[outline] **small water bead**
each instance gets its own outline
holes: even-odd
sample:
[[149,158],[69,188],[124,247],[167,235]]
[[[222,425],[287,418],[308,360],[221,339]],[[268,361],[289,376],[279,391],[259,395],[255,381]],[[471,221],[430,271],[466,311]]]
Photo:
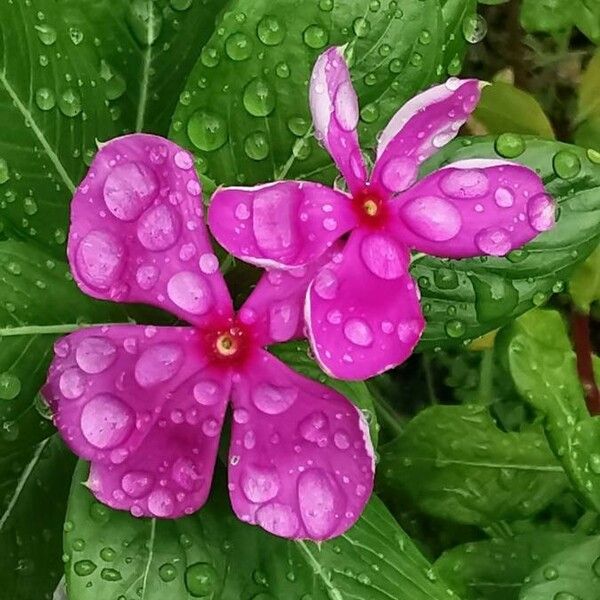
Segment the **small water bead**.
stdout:
[[213,112],[204,110],[200,110],[193,113],[188,122],[187,129],[188,136],[193,144],[200,150],[208,152],[215,151],[224,145],[228,138],[227,125],[223,117]]
[[152,487],[154,482],[153,476],[149,473],[142,471],[131,471],[124,475],[121,480],[121,487],[126,494],[132,498],[137,499],[146,496]]
[[136,362],[134,370],[134,376],[137,383],[144,388],[149,388],[161,383],[168,381],[174,377],[182,366],[184,358],[184,352],[180,345],[173,343],[160,343],[151,346],[144,351]]
[[68,117],[74,117],[80,114],[82,106],[80,93],[72,88],[67,88],[61,95],[59,98],[58,103],[59,108],[64,115]]
[[184,578],[186,587],[191,596],[196,597],[204,597],[211,596],[216,590],[218,586],[218,575],[215,569],[207,563],[202,562],[198,562],[189,566],[186,570]]
[[543,570],[543,575],[546,580],[550,581],[555,580],[557,579],[559,575],[558,571],[555,567],[549,566]]
[[536,231],[541,232],[546,231],[552,228],[555,222],[555,206],[551,197],[545,194],[541,194],[530,199],[527,205],[527,214],[530,224]]
[[554,596],[552,600],[582,600],[580,597],[565,591],[561,591],[557,593]]
[[306,28],[303,33],[303,39],[305,44],[312,49],[320,49],[325,47],[329,41],[329,34],[323,27],[313,24]]
[[35,96],[36,104],[40,110],[47,111],[52,109],[56,105],[56,101],[54,92],[50,89],[46,87],[42,87],[37,90]]
[[44,45],[49,46],[53,45],[56,41],[57,37],[57,33],[54,27],[44,23],[44,24],[35,25],[35,29],[37,33],[39,39]]
[[466,329],[465,322],[455,319],[448,321],[445,325],[445,331],[448,336],[452,338],[458,338],[464,336]]
[[101,572],[101,578],[106,581],[114,582],[122,580],[122,575],[118,570],[111,568],[103,568]]
[[335,527],[339,517],[336,513],[336,491],[331,481],[325,472],[320,469],[309,469],[301,474],[298,480],[298,501],[302,520],[307,530],[310,535],[319,538],[325,537],[331,533]]
[[92,574],[96,570],[97,566],[95,563],[90,560],[81,560],[74,563],[73,568],[74,572],[79,576],[88,576]]
[[462,69],[462,63],[461,58],[456,54],[449,63],[447,67],[447,72],[449,76],[454,77],[458,76]]
[[498,154],[506,158],[514,158],[522,154],[525,149],[525,143],[523,139],[520,135],[511,133],[503,133],[496,138],[495,145],[495,149]]
[[286,29],[285,24],[275,17],[273,16],[266,16],[258,23],[257,32],[258,37],[262,43],[268,46],[275,46],[282,43],[286,35]]
[[228,37],[225,43],[225,50],[228,57],[235,61],[242,61],[246,60],[251,56],[253,47],[252,41],[246,34],[237,32]]
[[81,413],[80,422],[81,430],[86,440],[93,446],[100,449],[114,448],[127,438],[135,423],[135,416],[132,409],[115,396],[110,394],[98,394],[85,405]]
[[175,508],[175,500],[171,492],[166,489],[155,489],[148,497],[148,510],[154,515],[158,517],[167,517],[172,514]]
[[219,401],[220,397],[220,387],[215,381],[205,380],[197,383],[193,388],[193,395],[196,402],[206,406],[212,405]]
[[324,268],[320,270],[315,279],[314,286],[315,293],[324,300],[331,300],[336,297],[338,288],[338,281],[337,277],[331,269]]
[[106,338],[98,336],[89,336],[81,341],[76,349],[75,355],[77,364],[85,373],[92,374],[97,374],[103,372],[113,364],[117,357],[117,349],[113,342]]
[[595,164],[600,164],[600,152],[599,152],[591,148],[586,151],[587,156],[590,161],[591,162]]
[[428,45],[431,43],[432,37],[431,33],[427,30],[423,30],[420,34],[418,40],[419,38],[419,42],[423,45]]
[[84,37],[84,36],[83,32],[79,29],[75,27],[71,27],[68,29],[69,37],[70,39],[73,44],[77,46],[78,45],[83,41]]
[[371,26],[370,21],[363,17],[359,17],[354,20],[353,25],[353,30],[357,38],[363,38],[367,36],[371,30]]
[[499,207],[504,208],[508,208],[513,206],[514,202],[514,195],[508,188],[502,187],[498,187],[494,193],[494,198],[495,202]]
[[485,36],[487,32],[487,23],[484,17],[479,14],[475,13],[466,16],[462,23],[462,29],[463,35],[466,41],[472,44],[480,42]]
[[540,291],[535,293],[532,298],[532,303],[533,301],[534,306],[539,306],[543,305],[546,301],[548,297],[546,293]]
[[24,199],[23,204],[23,209],[25,213],[30,216],[35,215],[38,211],[38,206],[36,202],[32,197],[29,196]]
[[136,230],[138,239],[145,248],[152,251],[161,251],[169,249],[176,243],[179,238],[181,226],[180,219],[177,212],[172,209],[169,205],[162,204],[149,208],[141,217],[138,222]]
[[284,413],[296,400],[298,396],[298,389],[291,387],[283,387],[277,386],[267,383],[261,383],[254,388],[252,394],[252,401],[257,408],[266,414],[272,415]]
[[242,473],[240,480],[240,484],[244,494],[249,501],[255,503],[264,503],[276,497],[279,491],[280,481],[276,469],[271,467],[261,467],[253,465],[246,467]]
[[334,4],[334,0],[320,0],[319,5],[320,10],[324,12],[329,12],[333,10]]
[[[61,375],[59,379],[59,388],[63,396],[68,399],[75,399],[80,397],[86,389],[87,379],[84,373],[76,367],[71,367],[73,368],[66,369]],[[1,385],[1,376],[0,377],[0,387]]]
[[344,334],[347,339],[354,344],[359,346],[366,347],[370,346],[373,342],[374,336],[371,328],[363,319],[353,318],[347,321],[344,325]]
[[214,68],[219,64],[220,60],[220,54],[219,50],[213,47],[209,46],[204,46],[202,50],[200,55],[200,59],[203,65],[209,68]]
[[489,189],[489,181],[487,176],[484,171],[472,169],[448,169],[449,173],[443,177],[440,183],[440,187],[444,193],[453,198],[462,199],[472,199],[485,197]]
[[136,220],[151,203],[157,195],[159,186],[158,180],[153,170],[142,162],[126,162],[117,165],[111,170],[105,181],[103,189],[103,197],[108,210],[118,219],[129,222]]
[[268,157],[270,148],[266,134],[261,131],[256,131],[247,136],[244,142],[244,150],[248,157],[254,160],[263,160]]
[[21,381],[17,376],[9,372],[0,373],[0,399],[5,400],[11,400],[18,396],[21,390]]
[[158,7],[155,3],[149,3],[145,0],[132,0],[127,14],[127,22],[134,36],[141,46],[151,46],[160,35],[163,20],[162,15]]
[[374,122],[378,119],[380,114],[378,106],[374,103],[371,103],[364,106],[360,111],[360,117],[364,122],[369,124]]
[[170,0],[170,7],[177,11],[184,11],[188,9],[189,9],[193,2],[193,0]]
[[567,150],[561,150],[554,155],[553,162],[553,167],[556,174],[562,179],[571,179],[577,176],[581,169],[581,163],[579,157],[574,153]]
[[486,254],[494,256],[504,256],[511,250],[511,241],[509,232],[505,229],[501,227],[491,227],[481,230],[475,237],[475,243],[479,250]]
[[439,242],[450,240],[458,234],[462,225],[460,213],[450,202],[442,198],[434,196],[413,198],[402,207],[400,212],[408,228],[416,234],[426,239]]
[[260,77],[256,77],[248,83],[243,92],[243,104],[248,113],[257,117],[265,117],[273,112],[275,105],[275,94],[272,88],[266,79]]
[[299,525],[298,519],[293,509],[287,505],[275,502],[270,502],[261,506],[256,513],[256,520],[259,525],[269,532],[279,536],[291,537],[298,531]]
[[276,65],[275,72],[278,77],[282,79],[288,79],[291,73],[289,65],[285,62],[281,62]]
[[165,563],[159,567],[159,576],[163,582],[168,582],[173,581],[177,576],[177,570],[175,566],[171,563]]
[[304,136],[308,131],[310,127],[310,122],[306,119],[302,117],[291,117],[288,122],[288,128],[295,136],[300,137]]

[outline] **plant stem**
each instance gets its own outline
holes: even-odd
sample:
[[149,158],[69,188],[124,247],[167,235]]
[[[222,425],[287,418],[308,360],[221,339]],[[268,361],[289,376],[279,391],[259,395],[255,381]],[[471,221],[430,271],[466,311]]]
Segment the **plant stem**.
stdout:
[[480,405],[487,406],[492,405],[493,399],[493,386],[494,348],[488,348],[483,351],[482,354],[480,369],[480,378],[478,390],[478,400]]
[[589,315],[581,312],[575,306],[572,310],[572,334],[577,360],[577,370],[584,392],[588,409],[591,415],[600,415],[600,393],[595,378],[592,358],[593,354],[590,336]]

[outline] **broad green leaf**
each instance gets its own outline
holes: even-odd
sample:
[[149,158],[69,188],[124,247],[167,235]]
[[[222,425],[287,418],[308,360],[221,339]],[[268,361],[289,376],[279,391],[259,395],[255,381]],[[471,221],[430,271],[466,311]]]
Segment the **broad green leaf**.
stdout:
[[551,446],[564,468],[574,488],[590,507],[600,510],[600,417],[590,417],[584,399],[582,387],[577,375],[576,360],[560,313],[548,310],[536,310],[522,316],[503,333],[499,342],[505,354],[511,374],[522,397],[543,416],[546,434]]
[[599,591],[600,569],[600,536],[594,536],[576,545],[573,545],[549,558],[546,563],[530,574],[528,583],[524,586],[519,596],[519,600],[597,600]]
[[166,133],[169,119],[189,70],[213,28],[214,16],[224,0],[198,0],[194,2],[159,0],[29,0],[7,1],[0,4],[0,27],[2,38],[0,49],[0,112],[2,127],[0,146],[0,229],[10,238],[30,240],[44,247],[56,257],[63,257],[68,223],[68,207],[71,196],[96,150],[96,140],[106,140],[124,132],[141,129]]
[[407,598],[414,600],[450,600],[456,597],[439,578],[377,497],[373,497],[359,521],[348,533],[334,540],[317,545],[310,542],[283,540],[234,518],[225,493],[226,484],[222,476],[217,477],[208,504],[191,517],[174,520],[137,519],[125,512],[113,511],[95,501],[82,483],[86,478],[87,466],[81,462],[75,474],[68,508],[64,549],[67,556],[66,575],[69,598],[76,600],[125,597],[129,600],[141,597],[145,600],[182,599],[205,597],[214,600],[269,600],[276,599],[347,600],[354,599],[385,600]]
[[62,574],[62,538],[65,508],[75,460],[57,436],[53,436],[26,450],[2,455],[0,459],[0,532],[0,597],[12,600],[50,600]]
[[0,244],[0,452],[6,452],[30,446],[48,435],[52,428],[49,421],[38,412],[42,404],[33,400],[45,379],[48,365],[51,359],[53,342],[60,335],[74,330],[86,324],[115,322],[131,320],[131,314],[142,317],[148,316],[145,311],[131,307],[92,300],[78,290],[65,263],[47,258],[46,254],[32,246],[21,242],[5,241]]
[[600,300],[600,246],[598,246],[594,252],[580,265],[579,265],[569,283],[569,292],[574,303],[579,309],[585,313],[589,313],[592,303]]
[[448,162],[474,158],[507,158],[534,169],[540,174],[548,191],[560,206],[558,222],[554,229],[541,235],[522,249],[512,252],[505,258],[490,258],[448,261],[427,257],[413,262],[411,272],[418,282],[422,293],[422,304],[427,321],[427,327],[421,342],[422,348],[438,347],[476,338],[505,324],[524,312],[545,302],[553,292],[561,291],[575,269],[600,243],[600,163],[594,154],[570,145],[512,134],[504,134],[495,138],[467,138],[456,141],[438,154],[427,165],[428,172]]
[[[308,79],[317,56],[329,46],[348,44],[352,76],[362,107],[360,133],[364,143],[373,145],[376,135],[405,101],[443,75],[443,50],[445,27],[439,2],[435,0],[307,0],[300,2],[293,0],[232,0],[193,70],[174,116],[170,137],[197,154],[201,170],[219,184],[249,184],[283,178],[307,178],[332,182],[336,174],[331,159],[318,145],[310,130],[311,124],[308,108]],[[451,3],[449,10],[461,11],[472,0]],[[450,23],[452,15],[448,13],[445,19]]]
[[489,134],[498,134],[509,132],[521,134],[536,135],[542,138],[549,139],[555,138],[552,126],[536,99],[531,95],[507,83],[496,82],[485,87],[480,101],[474,114],[474,118]]
[[374,403],[374,399],[365,382],[354,381],[344,381],[331,378],[322,371],[311,354],[310,346],[304,341],[295,341],[270,347],[270,351],[290,367],[306,376],[316,380],[337,390],[355,404],[363,413],[369,424],[372,441],[375,449],[377,446],[379,426],[377,422]]
[[446,73],[451,76],[458,76],[462,67],[462,61],[466,52],[465,41],[473,44],[482,40],[487,30],[487,25],[483,17],[477,14],[477,0],[442,0],[442,14],[445,27],[445,40],[443,49],[444,53],[443,66]]
[[[520,535],[506,539],[495,539],[475,542],[456,547],[444,553],[435,563],[435,568],[444,579],[459,595],[464,600],[517,600],[523,583],[530,573],[546,562],[550,557],[583,540],[584,536],[574,534],[543,531]],[[552,596],[547,596],[545,600],[551,600]]]
[[552,454],[540,432],[505,433],[497,428],[485,407],[475,406],[433,406],[419,413],[396,439],[383,447],[379,464],[379,474],[387,490],[406,493],[420,509],[433,516],[462,523],[483,525],[506,519],[510,520],[535,514],[545,507],[564,487],[565,481],[563,470]]

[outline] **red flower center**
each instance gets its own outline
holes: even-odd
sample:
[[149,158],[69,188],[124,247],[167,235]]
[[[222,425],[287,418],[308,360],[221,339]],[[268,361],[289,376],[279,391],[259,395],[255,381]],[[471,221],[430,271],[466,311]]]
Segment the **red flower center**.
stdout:
[[353,205],[359,220],[359,224],[372,228],[380,228],[387,221],[388,213],[387,203],[378,193],[371,189],[366,188],[357,193],[353,198]]
[[204,341],[208,355],[212,357],[221,364],[229,366],[240,366],[247,358],[253,345],[253,336],[248,326],[240,322],[235,317],[225,321],[221,324],[214,326],[204,331]]

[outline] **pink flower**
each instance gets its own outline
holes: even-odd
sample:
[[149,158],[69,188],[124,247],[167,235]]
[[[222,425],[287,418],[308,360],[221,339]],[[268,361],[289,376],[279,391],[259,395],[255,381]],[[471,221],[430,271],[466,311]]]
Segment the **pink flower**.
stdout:
[[103,145],[73,199],[68,255],[74,277],[82,290],[95,298],[154,305],[167,310],[191,325],[166,327],[119,325],[88,327],[58,340],[44,393],[54,412],[55,422],[62,437],[77,455],[91,462],[89,487],[100,501],[138,516],[173,518],[196,511],[207,500],[227,403],[231,396],[233,415],[229,461],[229,489],[233,508],[240,519],[283,537],[321,540],[342,534],[358,519],[373,489],[374,460],[368,427],[360,411],[336,391],[297,374],[264,350],[263,346],[296,336],[305,290],[317,267],[301,268],[265,275],[236,315],[202,219],[201,192],[191,155],[167,140],[152,135],[130,135]]
[[282,269],[315,264],[337,242],[342,248],[318,272],[307,292],[304,311],[309,338],[319,363],[326,372],[343,379],[366,379],[399,364],[411,354],[424,328],[417,287],[408,273],[411,248],[435,256],[458,258],[486,255],[502,256],[554,225],[554,205],[536,172],[505,160],[465,160],[451,164],[417,181],[420,165],[438,149],[455,137],[480,98],[480,82],[452,79],[415,97],[398,111],[379,137],[376,163],[369,177],[357,138],[359,107],[341,48],[329,48],[316,62],[310,84],[310,103],[316,135],[329,152],[346,180],[348,192],[309,182],[283,181],[253,188],[229,187],[215,192],[209,212],[209,226],[220,243],[235,256],[252,264]]

